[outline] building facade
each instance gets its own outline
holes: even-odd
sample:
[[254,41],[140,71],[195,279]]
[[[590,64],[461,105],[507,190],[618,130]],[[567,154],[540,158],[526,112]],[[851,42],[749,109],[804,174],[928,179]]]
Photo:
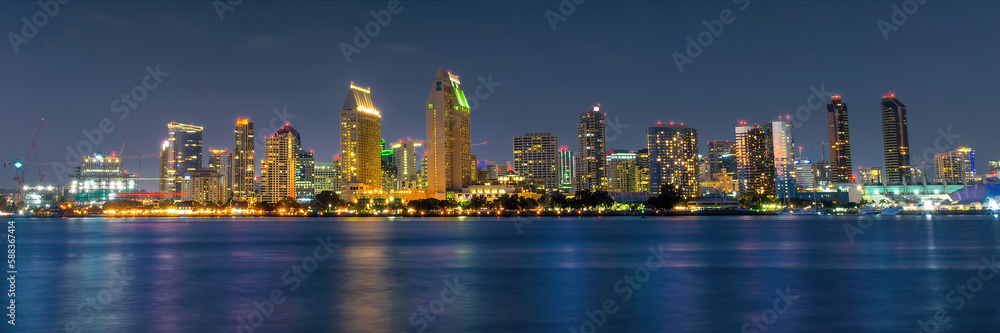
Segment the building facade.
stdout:
[[227,152],[226,149],[209,149],[210,153],[209,158],[209,169],[217,172],[220,176],[223,189],[222,192],[223,201],[228,201],[232,196],[232,191],[234,187],[233,176],[233,162],[234,162],[232,153]]
[[71,178],[69,192],[71,196],[70,201],[78,205],[100,205],[110,200],[116,199],[118,194],[125,193],[135,193],[137,189],[135,175],[129,175],[124,171],[121,159],[114,154],[109,155],[99,153],[82,157],[80,165],[77,171]]
[[160,192],[169,193],[175,193],[181,191],[181,184],[184,174],[201,169],[202,167],[202,146],[203,128],[199,126],[172,122],[168,124],[168,133],[167,146],[165,150],[167,164],[165,168],[167,178],[164,182],[164,187]]
[[964,183],[968,180],[976,176],[974,153],[972,149],[964,147],[960,147],[953,151],[937,154],[935,157],[935,163],[936,177],[935,182],[940,183]]
[[313,151],[307,151],[300,149],[296,151],[295,158],[295,198],[300,201],[307,202],[312,200],[315,196],[315,163]]
[[315,162],[314,167],[314,194],[318,195],[320,193],[327,191],[336,193],[340,193],[340,177],[337,166],[338,163],[334,162]]
[[545,179],[545,189],[549,191],[558,189],[560,180],[557,137],[550,133],[527,133],[521,136],[515,136],[513,139],[513,163],[514,171],[529,178],[540,178]]
[[392,149],[395,165],[402,188],[409,189],[418,189],[419,179],[420,156],[416,150],[422,146],[424,142],[414,142],[408,137],[406,141],[401,140],[397,143],[392,145]]
[[712,180],[718,180],[720,173],[727,173],[732,179],[736,179],[737,159],[736,143],[732,141],[710,141],[708,144],[708,151],[707,160],[709,168],[708,171]]
[[254,199],[256,195],[255,176],[256,178],[255,146],[254,127],[252,122],[247,119],[241,118],[237,120],[235,128],[235,143],[233,153],[233,169],[231,190],[233,194],[233,199],[241,201],[250,201]]
[[908,141],[908,132],[906,108],[893,94],[886,94],[882,96],[881,109],[885,166],[885,179],[888,184],[912,183],[912,172],[910,162],[910,151]]
[[182,193],[186,194],[182,201],[192,201],[201,204],[224,204],[224,190],[221,176],[217,171],[206,169],[200,169],[185,174],[182,183]]
[[[559,148],[559,175],[560,179],[559,186],[560,191],[568,193],[573,191],[573,181],[575,178],[575,159],[572,151],[567,147],[564,146]],[[490,165],[487,162],[487,171],[496,176],[496,166],[494,162],[492,170],[489,169]]]
[[296,154],[300,145],[300,137],[298,132],[288,124],[266,139],[265,148],[265,158],[262,162],[261,190],[260,201],[274,204],[284,198],[294,198],[296,194],[295,188]]
[[736,128],[736,140],[738,165],[737,170],[737,186],[740,193],[753,193],[776,197],[782,200],[795,198],[795,164],[794,143],[791,122],[786,119],[780,119],[769,122],[754,124],[748,124],[741,122]]
[[612,192],[637,192],[637,182],[636,165],[637,161],[636,154],[626,150],[615,150],[606,156],[606,167],[607,191]]
[[382,179],[381,154],[382,149],[381,130],[381,117],[380,112],[374,104],[369,89],[355,86],[352,82],[349,88],[349,92],[341,112],[341,168],[342,184],[357,183],[363,184],[369,188],[381,188]]
[[653,194],[658,194],[662,186],[666,184],[673,184],[678,191],[686,198],[696,197],[699,193],[700,167],[699,163],[698,136],[697,129],[682,124],[671,123],[667,125],[658,124],[647,129],[647,145],[649,153],[649,191]]
[[842,100],[841,95],[835,95],[831,97],[831,102],[827,105],[828,131],[830,150],[830,164],[833,169],[832,180],[835,183],[847,183],[852,182],[852,175],[853,171],[852,167],[851,148],[848,111],[848,107]]
[[606,134],[605,115],[601,110],[600,105],[595,105],[588,111],[580,115],[578,126],[578,151],[576,155],[576,177],[574,191],[586,189],[593,191],[605,189],[606,181],[605,175],[606,161]]

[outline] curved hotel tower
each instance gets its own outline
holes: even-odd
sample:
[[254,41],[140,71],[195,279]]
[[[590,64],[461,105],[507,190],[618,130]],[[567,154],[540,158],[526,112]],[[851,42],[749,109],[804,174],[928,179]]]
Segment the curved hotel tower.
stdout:
[[458,77],[440,68],[436,74],[426,105],[426,114],[427,162],[427,196],[444,200],[448,191],[458,192],[471,184],[473,169],[471,150],[471,136],[470,109]]

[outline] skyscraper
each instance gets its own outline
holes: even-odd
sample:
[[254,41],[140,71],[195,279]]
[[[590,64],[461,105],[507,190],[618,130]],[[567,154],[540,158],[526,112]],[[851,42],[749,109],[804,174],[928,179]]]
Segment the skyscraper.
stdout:
[[233,200],[248,201],[255,197],[255,181],[256,171],[255,158],[254,129],[253,124],[247,119],[239,118],[235,127],[235,144],[233,154],[233,165],[232,184]]
[[160,191],[165,192],[179,192],[181,189],[181,184],[184,174],[198,170],[202,168],[202,145],[203,127],[172,122],[168,124],[168,135],[166,152],[167,154],[167,160],[165,188]]
[[699,192],[699,175],[698,135],[697,130],[682,123],[678,125],[671,123],[667,125],[650,126],[647,130],[647,142],[649,153],[649,172],[650,176],[649,191],[654,194],[658,194],[662,186],[666,184],[673,184],[678,192],[687,198],[697,196]]
[[392,145],[392,149],[394,157],[394,161],[398,174],[397,176],[401,182],[402,187],[408,189],[416,189],[419,182],[419,166],[417,148],[422,146],[423,142],[415,142],[408,138],[407,141],[399,140],[397,144]]
[[603,189],[606,181],[604,172],[606,165],[605,114],[601,112],[600,105],[595,105],[588,111],[580,115],[578,127],[578,148],[576,170],[576,180],[573,191],[588,189],[594,191]]
[[513,139],[513,163],[514,171],[528,178],[540,178],[545,179],[545,187],[546,191],[555,190],[559,188],[559,175],[558,168],[559,162],[557,149],[558,145],[556,136],[550,133],[527,133],[521,136],[515,136]]
[[314,152],[298,149],[295,154],[295,193],[294,197],[298,200],[303,201],[308,201],[315,197],[315,180],[314,175],[315,169]]
[[[568,147],[563,146],[559,148],[559,168],[560,182],[559,189],[564,192],[571,192],[573,187],[575,163],[573,153]],[[494,163],[491,171],[490,168],[490,164],[487,162],[487,168],[488,174],[496,175],[496,167]]]
[[971,148],[960,147],[953,151],[937,154],[935,157],[936,177],[935,181],[945,183],[964,183],[969,179],[975,177],[974,152]]
[[229,200],[232,194],[233,184],[233,155],[225,149],[208,149],[211,153],[209,157],[209,168],[219,174],[221,178],[221,184],[222,188],[221,193],[222,200]]
[[401,189],[398,177],[398,169],[396,165],[394,153],[388,144],[386,144],[385,140],[381,140],[383,148],[380,152],[381,183],[380,189],[384,192],[388,193],[392,191],[397,191]]
[[708,153],[707,160],[709,168],[708,172],[713,180],[717,180],[717,175],[724,172],[729,175],[731,179],[736,179],[737,163],[737,156],[736,143],[731,141],[710,141],[708,144]]
[[827,106],[828,129],[830,150],[830,164],[834,171],[832,175],[832,181],[836,183],[847,183],[852,181],[852,170],[851,147],[848,114],[848,107],[842,100],[841,95],[835,95],[831,97],[831,101]]
[[263,202],[274,203],[286,197],[294,198],[296,194],[295,187],[295,172],[296,152],[300,145],[299,133],[290,126],[286,125],[267,138],[265,145],[266,147],[265,158],[262,162],[262,179],[260,200]]
[[738,157],[737,175],[738,179],[738,188],[741,193],[756,193],[774,197],[784,200],[795,197],[794,141],[792,135],[792,129],[790,121],[780,119],[769,122],[748,125],[743,121],[736,128],[736,142]]
[[381,114],[374,104],[369,89],[355,86],[352,81],[349,92],[341,112],[341,168],[342,184],[359,183],[370,189],[380,189],[382,182],[381,153],[382,149],[381,140]]
[[427,180],[427,194],[442,200],[448,191],[458,191],[471,184],[472,174],[470,108],[458,77],[440,68],[436,74],[426,105],[426,136],[428,145]]
[[160,165],[159,172],[159,193],[170,193],[172,188],[170,179],[170,161],[169,140],[165,140],[161,146],[161,150],[159,154]]
[[649,162],[649,149],[647,148],[636,151],[635,176],[635,188],[634,192],[648,193],[650,189]]
[[882,98],[881,107],[883,138],[885,162],[885,177],[887,183],[892,184],[905,182],[912,183],[909,152],[906,107],[892,94],[884,94]]

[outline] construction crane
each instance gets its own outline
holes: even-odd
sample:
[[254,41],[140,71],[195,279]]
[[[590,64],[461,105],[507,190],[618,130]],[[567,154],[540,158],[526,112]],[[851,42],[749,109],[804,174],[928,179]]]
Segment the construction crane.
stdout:
[[482,145],[486,145],[487,143],[487,141],[483,141],[485,142],[472,144],[471,145],[470,147],[478,146]]
[[14,166],[14,175],[13,179],[17,185],[16,203],[19,204],[23,202],[22,194],[24,181],[26,178],[26,173],[25,164],[30,159],[31,155],[35,155],[35,163],[39,179],[39,184],[44,183],[44,173],[41,172],[41,168],[38,162],[38,155],[36,149],[36,140],[45,119],[43,118],[40,122],[32,139],[28,150],[24,158],[23,158],[11,163],[4,163],[5,167],[10,166]]

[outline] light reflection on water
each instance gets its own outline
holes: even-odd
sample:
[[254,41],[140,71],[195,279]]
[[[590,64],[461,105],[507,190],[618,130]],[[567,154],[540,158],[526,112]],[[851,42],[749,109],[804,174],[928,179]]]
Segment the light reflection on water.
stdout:
[[[818,331],[912,332],[940,306],[948,310],[951,320],[942,331],[963,332],[991,330],[1000,323],[1000,278],[990,282],[958,312],[944,295],[977,273],[981,257],[1000,253],[1000,230],[994,217],[931,217],[875,216],[876,222],[851,245],[843,228],[844,223],[857,223],[858,217],[784,216],[780,217],[572,218],[532,218],[519,235],[510,219],[493,217],[456,219],[358,218],[328,219],[59,219],[19,220],[18,332],[56,332],[76,322],[83,332],[236,332],[239,317],[246,318],[274,290],[283,290],[285,298],[254,332],[416,332],[409,316],[440,297],[446,279],[456,279],[468,287],[428,325],[426,332],[568,332],[587,320],[586,311],[598,310],[606,299],[614,299],[619,307],[598,332],[694,332],[739,331],[742,324],[770,307],[776,290],[788,288],[801,299],[771,325],[769,332]],[[662,246],[670,255],[665,268],[655,271],[627,302],[614,284],[645,263],[650,247]],[[318,238],[328,236],[340,246],[293,292],[282,274],[312,255]],[[115,268],[124,266],[135,277],[104,306],[92,307],[87,303],[105,291]]]

